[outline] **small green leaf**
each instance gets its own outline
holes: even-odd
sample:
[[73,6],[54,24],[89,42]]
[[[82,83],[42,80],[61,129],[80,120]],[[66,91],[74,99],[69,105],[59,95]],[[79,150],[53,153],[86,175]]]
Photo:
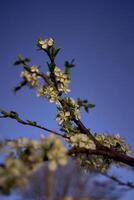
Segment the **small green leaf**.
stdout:
[[55,49],[54,52],[54,58],[55,58],[61,49],[62,48],[57,48],[59,49]]
[[23,54],[19,54],[18,56],[18,60],[22,61],[24,59],[22,55]]
[[88,112],[89,112],[90,107],[91,108],[94,108],[95,106],[95,104],[91,104],[87,101],[89,100],[81,100],[79,97],[77,100],[78,104],[80,107],[84,107],[85,111]]
[[29,62],[32,61],[28,58],[26,58],[25,57],[24,62]]
[[25,60],[22,55],[23,54],[19,54],[18,56],[18,60],[14,62],[14,65],[18,65],[23,64],[27,62],[30,62],[30,59],[29,58],[25,58]]
[[64,66],[67,68],[71,68],[75,67],[74,61],[76,60],[72,59],[71,62],[67,61],[66,60]]
[[71,62],[67,61],[65,61],[64,65],[65,69],[65,73],[68,75],[70,75],[71,68],[75,67],[74,63],[74,59],[73,58]]
[[37,41],[38,42],[44,39],[41,38],[43,37],[39,37]]
[[21,89],[22,87],[26,86],[27,82],[28,81],[24,80],[20,82],[18,86],[16,86],[13,90],[15,93]]
[[94,104],[89,104],[89,108],[93,108],[97,106]]
[[19,61],[16,61],[15,60],[14,65],[19,65],[23,62]]

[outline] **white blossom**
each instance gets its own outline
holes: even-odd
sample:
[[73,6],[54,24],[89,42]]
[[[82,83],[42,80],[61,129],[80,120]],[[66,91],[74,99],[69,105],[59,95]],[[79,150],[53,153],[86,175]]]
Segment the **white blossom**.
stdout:
[[96,146],[94,142],[86,135],[81,133],[78,133],[69,137],[71,138],[69,139],[71,144],[71,146],[76,147],[84,148],[89,149],[96,149]]
[[54,39],[52,38],[48,38],[50,39],[40,40],[39,39],[38,43],[41,48],[46,50],[47,49],[50,47],[52,47],[54,44]]
[[40,78],[39,75],[36,74],[40,72],[39,71],[38,67],[33,65],[30,70],[32,71],[30,71],[26,70],[22,72],[21,73],[21,77],[23,77],[28,83],[30,87],[34,87],[38,86],[38,79]]
[[74,116],[76,120],[77,120],[81,118],[80,113],[80,108],[77,102],[77,101],[72,98],[68,97],[65,97],[64,100],[70,108],[71,109]]
[[49,100],[50,103],[56,102],[54,103],[59,104],[59,98],[57,90],[52,86],[42,86],[38,89],[37,94],[37,96],[40,96],[38,97],[42,96],[46,96]]
[[69,76],[68,78],[67,74],[64,73],[60,68],[56,66],[54,69],[54,72],[56,80],[58,83],[58,90],[62,92],[66,92],[64,93],[70,92],[70,89],[68,88],[70,81]]
[[64,122],[70,119],[71,115],[70,112],[65,110],[61,108],[58,112],[56,120],[57,120],[60,125]]

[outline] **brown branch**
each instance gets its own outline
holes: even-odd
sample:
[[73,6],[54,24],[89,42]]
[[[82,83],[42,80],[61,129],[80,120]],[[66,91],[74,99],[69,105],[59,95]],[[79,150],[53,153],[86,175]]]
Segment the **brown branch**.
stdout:
[[88,155],[100,155],[105,157],[106,158],[113,159],[114,161],[121,162],[130,166],[134,167],[134,158],[131,157],[121,153],[116,150],[108,148],[103,146],[103,148],[102,149],[98,149],[94,150],[82,148],[71,148],[73,149],[69,150],[68,155],[70,155],[84,153]]

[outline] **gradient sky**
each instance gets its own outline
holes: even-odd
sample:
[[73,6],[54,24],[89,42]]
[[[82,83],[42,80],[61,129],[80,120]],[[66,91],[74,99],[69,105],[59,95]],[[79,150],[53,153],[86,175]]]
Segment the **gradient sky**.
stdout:
[[[76,67],[73,71],[72,75],[71,94],[74,97],[88,98],[89,101],[96,104],[96,108],[91,111],[89,115],[82,113],[83,122],[94,131],[101,132],[119,133],[126,138],[134,152],[134,136],[133,132],[134,128],[134,74],[134,0],[82,0],[54,0],[56,1],[40,0],[36,1],[32,0],[0,0],[0,24],[1,28],[0,33],[0,70],[1,74],[0,83],[0,92],[1,96],[0,101],[0,107],[7,110],[16,110],[25,119],[29,119],[34,120],[51,129],[57,130],[57,126],[55,120],[55,106],[35,96],[35,92],[31,91],[26,88],[14,95],[12,91],[13,87],[17,85],[22,67],[14,67],[13,63],[16,59],[18,54],[20,53],[31,58],[31,64],[40,64],[45,71],[47,58],[42,52],[37,51],[36,44],[37,38],[41,35],[44,39],[51,36],[56,39],[56,46],[63,48],[57,59],[57,65],[62,66],[65,60],[75,58]],[[0,120],[0,137],[5,138],[9,137],[12,138],[21,136],[38,137],[42,132],[28,127],[24,127],[11,120]],[[134,194],[134,191],[124,197],[125,200],[130,200]],[[10,200],[14,199],[14,197],[9,197]]]

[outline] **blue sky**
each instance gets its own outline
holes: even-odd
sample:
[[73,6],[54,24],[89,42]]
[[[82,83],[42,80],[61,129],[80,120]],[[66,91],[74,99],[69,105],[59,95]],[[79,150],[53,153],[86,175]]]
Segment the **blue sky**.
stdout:
[[[50,105],[45,101],[36,97],[34,91],[27,90],[27,88],[14,95],[12,89],[19,81],[21,69],[13,66],[13,63],[16,59],[18,54],[20,53],[31,58],[33,64],[38,64],[42,65],[42,69],[46,70],[46,56],[42,53],[36,50],[36,41],[39,36],[45,37],[53,36],[56,40],[56,46],[62,48],[61,54],[57,57],[57,65],[62,66],[65,60],[75,58],[76,67],[73,71],[72,75],[71,94],[74,97],[88,98],[90,102],[95,103],[96,107],[89,115],[82,113],[83,122],[94,131],[103,132],[119,133],[126,138],[134,152],[134,133],[133,135],[134,125],[133,119],[134,113],[134,108],[133,104],[134,100],[134,14],[134,2],[131,0],[88,0],[83,1],[69,0],[68,1],[62,0],[49,1],[47,0],[30,1],[22,0],[0,0],[0,23],[1,27],[0,48],[0,61],[1,79],[0,90],[1,96],[0,103],[0,107],[9,110],[15,110],[26,119],[35,120],[48,127],[57,130],[57,126],[55,120],[55,109],[54,105]],[[37,137],[43,132],[22,126],[10,120],[0,120],[0,136],[12,138],[22,136]],[[134,193],[132,192],[124,198],[129,200]]]

